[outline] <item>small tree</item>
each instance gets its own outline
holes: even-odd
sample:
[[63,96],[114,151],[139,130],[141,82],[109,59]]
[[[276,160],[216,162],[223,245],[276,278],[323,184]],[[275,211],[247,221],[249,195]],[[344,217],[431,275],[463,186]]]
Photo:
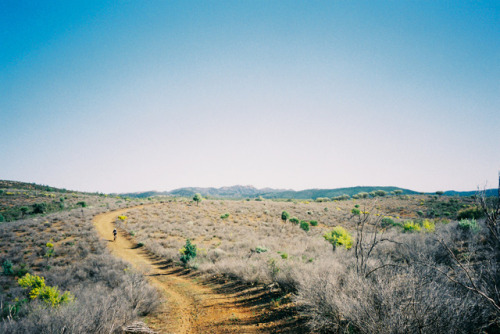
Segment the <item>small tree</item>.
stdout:
[[29,212],[29,208],[25,206],[24,206],[20,208],[23,217]]
[[202,198],[201,194],[197,193],[196,193],[193,198],[193,199],[197,204],[198,206],[199,204],[202,200]]
[[185,265],[191,260],[196,257],[197,253],[197,249],[196,245],[192,244],[190,239],[187,239],[186,242],[185,246],[180,250],[181,256],[180,261]]
[[289,213],[287,211],[283,211],[281,215],[281,219],[285,222],[289,219]]
[[349,232],[342,227],[341,226],[337,226],[331,231],[323,235],[323,236],[326,240],[332,244],[334,251],[337,246],[342,246],[346,248],[346,249],[350,249],[352,246],[352,238]]

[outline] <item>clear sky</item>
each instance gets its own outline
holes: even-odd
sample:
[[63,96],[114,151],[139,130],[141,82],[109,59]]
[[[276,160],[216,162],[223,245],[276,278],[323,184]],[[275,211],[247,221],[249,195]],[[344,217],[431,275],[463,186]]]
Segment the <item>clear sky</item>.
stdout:
[[495,187],[500,166],[500,2],[496,1],[176,1],[32,1],[5,0],[0,2],[0,179],[33,182],[82,191],[123,192],[172,189],[185,186],[226,186],[238,184],[292,189],[349,187],[359,185],[398,186],[420,191],[453,190],[474,190],[479,186]]

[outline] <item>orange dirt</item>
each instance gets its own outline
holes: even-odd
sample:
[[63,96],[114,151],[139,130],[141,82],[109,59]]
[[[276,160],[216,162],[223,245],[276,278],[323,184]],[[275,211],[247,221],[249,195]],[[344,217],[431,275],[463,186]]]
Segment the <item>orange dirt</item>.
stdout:
[[263,308],[256,308],[246,301],[244,295],[235,291],[231,293],[221,293],[221,285],[198,281],[179,267],[169,266],[163,262],[153,257],[141,248],[137,248],[135,243],[127,238],[125,234],[119,233],[117,240],[113,242],[114,219],[131,209],[123,209],[98,215],[94,219],[95,226],[100,236],[108,242],[108,247],[113,255],[128,262],[136,269],[143,272],[154,286],[164,293],[166,300],[157,314],[150,316],[145,320],[151,328],[162,333],[244,333],[269,332],[265,324],[260,323],[258,319],[262,317]]

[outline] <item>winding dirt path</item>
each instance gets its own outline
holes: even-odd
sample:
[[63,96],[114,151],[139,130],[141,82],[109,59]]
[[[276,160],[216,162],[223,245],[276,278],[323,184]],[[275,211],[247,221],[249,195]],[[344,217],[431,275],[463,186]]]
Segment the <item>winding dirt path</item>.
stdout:
[[135,243],[123,234],[118,235],[117,241],[113,242],[113,236],[114,222],[118,216],[123,214],[133,208],[128,208],[98,215],[94,217],[94,224],[100,236],[108,241],[108,247],[113,255],[128,262],[136,269],[141,271],[147,275],[151,283],[162,291],[166,298],[166,303],[162,304],[161,310],[155,315],[147,318],[148,326],[161,333],[246,333],[267,332],[259,323],[260,312],[245,301],[245,296],[240,293],[219,293],[208,284],[199,282],[183,272],[182,268],[170,266],[161,261],[156,260],[142,248],[137,248]]

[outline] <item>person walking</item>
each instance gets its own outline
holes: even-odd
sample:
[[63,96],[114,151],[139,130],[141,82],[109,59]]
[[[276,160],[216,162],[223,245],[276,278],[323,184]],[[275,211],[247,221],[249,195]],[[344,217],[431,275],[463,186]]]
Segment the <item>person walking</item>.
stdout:
[[116,241],[117,233],[116,227],[113,231],[114,239],[114,241]]

